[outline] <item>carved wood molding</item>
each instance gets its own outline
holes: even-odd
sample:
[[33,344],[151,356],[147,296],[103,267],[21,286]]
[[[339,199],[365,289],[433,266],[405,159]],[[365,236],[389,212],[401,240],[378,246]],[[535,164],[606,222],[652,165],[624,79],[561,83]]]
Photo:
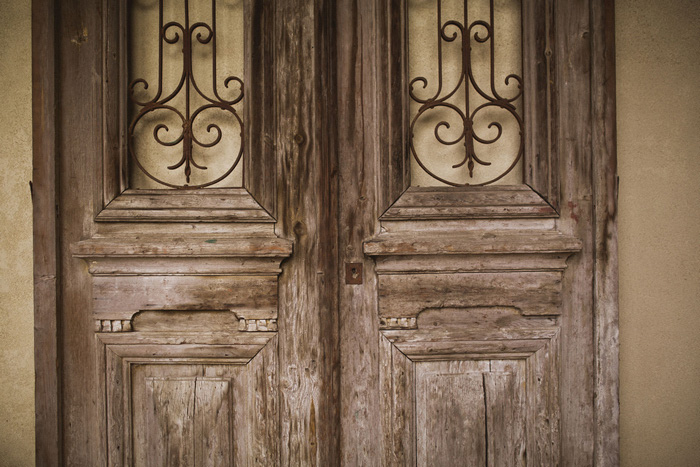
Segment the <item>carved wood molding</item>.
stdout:
[[[560,457],[560,339],[563,308],[563,280],[568,258],[582,249],[581,241],[553,230],[532,229],[450,231],[384,232],[364,243],[364,252],[375,259],[378,285],[378,315],[380,335],[380,391],[382,399],[384,451],[387,465],[432,465],[446,462],[441,453],[468,456],[468,464],[518,465],[531,462],[536,465],[558,465]],[[463,438],[469,448],[456,444],[448,449],[439,444],[452,436]]]
[[274,218],[258,204],[244,188],[207,188],[194,190],[130,189],[125,191],[109,203],[96,217],[96,221],[101,222],[240,222],[274,223]]
[[495,186],[477,187],[409,187],[401,196],[380,218],[384,220],[438,219],[443,220],[471,218],[552,218],[558,216],[557,212],[548,202],[526,185],[508,186]]
[[[278,330],[277,319],[247,319],[243,317],[239,317],[234,314],[233,320],[237,320],[238,324],[237,330],[243,332],[274,332]],[[118,333],[135,331],[132,323],[132,319],[117,320],[99,319],[95,321],[95,332],[102,333]]]
[[234,312],[238,325],[248,331],[276,331],[277,307],[277,282],[281,261],[292,253],[292,242],[278,238],[270,232],[258,237],[236,237],[217,235],[170,236],[139,235],[132,237],[125,236],[97,237],[76,243],[72,247],[73,256],[85,260],[92,275],[93,301],[92,316],[99,321],[99,332],[122,332],[132,327],[126,324],[140,311],[189,311],[226,310]]
[[95,332],[105,332],[109,333],[116,332],[128,332],[132,331],[132,324],[130,319],[128,320],[95,320]]
[[428,309],[484,307],[512,307],[527,315],[557,315],[561,313],[562,293],[562,276],[568,257],[580,249],[581,241],[552,231],[510,232],[473,232],[427,235],[382,234],[364,243],[365,254],[375,257],[378,277],[379,317],[383,328],[412,328],[416,316]]

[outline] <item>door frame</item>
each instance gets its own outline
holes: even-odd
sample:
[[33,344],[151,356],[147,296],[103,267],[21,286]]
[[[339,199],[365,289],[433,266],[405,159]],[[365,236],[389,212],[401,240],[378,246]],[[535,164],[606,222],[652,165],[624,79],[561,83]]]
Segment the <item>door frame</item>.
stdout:
[[[595,465],[617,465],[619,461],[619,395],[617,208],[617,171],[615,91],[614,2],[602,0],[582,0],[559,6],[561,18],[567,20],[573,32],[566,47],[574,57],[570,81],[556,83],[559,97],[571,110],[558,116],[561,129],[575,135],[578,149],[588,152],[593,190],[590,196],[592,207],[592,248],[587,257],[591,272],[594,365],[593,455]],[[35,370],[36,374],[35,408],[37,465],[59,465],[63,457],[61,425],[62,416],[60,322],[58,304],[61,276],[58,245],[60,237],[57,227],[57,194],[61,188],[57,182],[57,148],[56,111],[60,99],[57,66],[60,62],[55,12],[61,0],[32,0],[33,167],[34,273]],[[91,40],[89,31],[75,31],[70,39],[78,46],[83,41]],[[561,216],[577,217],[576,206],[563,205]],[[331,52],[328,66],[335,66]],[[329,70],[329,76],[335,77],[335,70]]]

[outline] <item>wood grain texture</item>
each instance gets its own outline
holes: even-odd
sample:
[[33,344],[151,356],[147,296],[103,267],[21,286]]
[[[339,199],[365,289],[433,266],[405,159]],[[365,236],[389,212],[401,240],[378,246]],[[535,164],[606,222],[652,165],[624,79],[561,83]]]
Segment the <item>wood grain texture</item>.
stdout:
[[524,182],[550,204],[554,210],[559,211],[559,159],[556,146],[557,135],[554,131],[557,105],[554,77],[554,68],[557,57],[554,53],[556,37],[555,32],[558,26],[556,22],[555,11],[556,2],[549,0],[530,0],[523,2],[523,62],[525,85],[523,92],[524,109],[523,116],[525,127]]
[[35,414],[36,464],[48,466],[58,465],[62,457],[61,406],[61,383],[59,351],[59,259],[57,209],[56,131],[55,120],[56,105],[55,18],[55,4],[53,0],[37,0],[32,3],[32,148],[33,170],[32,174],[34,293],[34,322]]
[[145,310],[229,310],[237,312],[240,316],[252,319],[276,319],[277,303],[277,277],[252,276],[100,276],[93,279],[93,294],[92,311],[95,317],[102,319],[128,319],[135,313]]
[[562,285],[569,292],[562,304],[561,361],[561,441],[561,463],[573,466],[589,466],[594,464],[594,444],[595,352],[593,328],[595,312],[593,296],[594,278],[593,256],[594,252],[592,178],[594,164],[591,142],[591,56],[590,1],[558,3],[556,8],[555,73],[554,79],[557,97],[558,116],[554,128],[559,163],[561,190],[560,217],[557,223],[558,229],[566,234],[578,237],[582,242],[582,251],[569,260],[569,266]]
[[[120,465],[135,457],[209,464],[248,463],[259,465],[446,465],[456,456],[491,465],[616,465],[618,460],[616,235],[613,30],[612,6],[598,0],[556,3],[546,0],[524,1],[527,68],[538,84],[527,90],[530,141],[524,186],[472,189],[410,188],[406,148],[406,3],[401,0],[291,0],[283,2],[248,1],[246,90],[255,94],[245,111],[253,134],[246,157],[245,189],[179,191],[125,190],[125,164],[109,154],[120,154],[118,123],[106,117],[124,112],[114,71],[124,52],[110,18],[124,19],[116,1],[63,0],[55,6],[55,33],[35,38],[35,232],[37,352],[37,440],[37,460],[49,465]],[[139,451],[127,441],[134,426],[143,433],[167,433],[165,449]],[[35,5],[34,28],[54,28],[53,2],[42,0]],[[346,262],[363,264],[362,284],[340,284]],[[150,408],[147,420],[133,407]],[[549,111],[552,118],[532,119]]]
[[527,382],[523,379],[525,363],[523,361],[491,360],[490,365],[490,372],[483,374],[486,412],[487,460],[487,465],[494,466],[506,465],[511,466],[527,466],[527,425],[525,400],[523,388]]
[[337,217],[335,115],[334,44],[335,2],[323,0],[290,0],[275,3],[275,29],[276,71],[275,103],[277,115],[276,149],[277,161],[277,234],[294,240],[294,254],[284,264],[279,286],[280,423],[281,465],[331,466],[338,459],[338,337],[337,318],[338,282]]
[[[363,283],[354,285],[341,284],[339,294],[340,366],[340,465],[372,465],[381,455],[379,451],[378,348],[376,310],[376,281],[373,262],[362,253],[362,241],[376,232],[378,209],[377,163],[379,139],[376,114],[380,103],[376,97],[379,90],[376,75],[379,64],[374,51],[381,44],[377,30],[388,25],[379,23],[385,2],[355,0],[339,2],[337,11],[338,43],[337,47],[338,73],[338,143],[339,197],[338,230],[340,264],[338,274],[343,274],[344,263],[362,263],[364,274]],[[389,189],[397,190],[393,184]]]
[[580,241],[574,237],[565,235],[555,231],[542,231],[536,230],[518,231],[479,230],[462,232],[441,232],[425,235],[418,232],[408,235],[402,232],[395,234],[381,234],[363,243],[366,255],[375,256],[391,255],[396,256],[431,255],[486,254],[531,253],[572,253],[578,251],[581,245]]
[[102,127],[103,68],[102,11],[90,0],[66,0],[56,3],[56,81],[57,103],[56,119],[58,166],[58,184],[57,199],[60,260],[60,285],[59,320],[61,367],[63,455],[57,462],[63,465],[89,465],[103,460],[106,447],[101,442],[101,431],[96,419],[97,382],[94,366],[87,363],[95,361],[94,322],[89,316],[91,289],[90,278],[82,261],[72,258],[69,253],[72,243],[92,236],[94,229],[93,220],[102,205],[102,161],[100,156],[103,152]]
[[135,405],[134,415],[138,417],[143,413],[145,420],[134,420],[135,441],[134,446],[134,465],[140,466],[157,465],[195,465],[195,392],[196,378],[157,377],[150,376],[145,378],[146,394],[144,403]]
[[485,391],[481,369],[488,372],[488,361],[464,361],[460,362],[430,362],[417,365],[416,372],[417,461],[417,465],[446,466],[452,465],[458,459],[468,465],[486,465],[486,419]]
[[96,217],[96,221],[109,222],[265,222],[273,223],[274,221],[270,214],[257,203],[247,190],[241,188],[219,189],[214,188],[194,190],[127,190],[114,198]]
[[104,353],[100,360],[106,362],[104,376],[105,399],[101,404],[108,412],[103,422],[107,424],[106,443],[109,447],[110,465],[279,465],[276,360],[276,339],[269,334],[263,339],[251,335],[237,338],[239,344],[217,344],[215,340],[200,337],[200,343],[185,345],[176,342],[167,344],[152,334],[129,333],[118,336],[101,334],[98,340]]
[[556,217],[558,212],[541,196],[526,185],[517,185],[513,186],[455,187],[409,187],[382,216],[382,220],[415,219],[433,219],[504,218]]
[[378,288],[379,314],[383,317],[415,317],[424,310],[436,308],[461,308],[495,306],[514,307],[526,315],[556,315],[560,314],[561,296],[561,272],[513,272],[504,274],[494,273],[412,274],[393,274],[380,276]]
[[274,90],[277,77],[275,66],[275,3],[263,0],[246,0],[244,4],[245,25],[244,78],[246,96],[244,100],[244,119],[247,136],[243,159],[243,179],[244,187],[250,194],[271,217],[276,217],[276,200],[277,176],[275,143],[276,139],[275,131],[277,117]]
[[[405,459],[414,451],[401,440],[414,433],[419,465],[454,465],[455,459],[465,459],[465,465],[559,465],[559,359],[559,322],[540,318],[529,327],[503,325],[503,315],[481,316],[480,329],[472,329],[473,323],[454,315],[442,323],[434,322],[444,310],[435,310],[432,316],[420,320],[417,330],[382,331],[380,384],[388,391],[393,390],[393,400],[385,395],[382,399],[385,459],[387,465],[407,465]],[[387,452],[390,446],[400,447],[398,454]],[[487,328],[501,335],[483,333]]]
[[595,285],[594,292],[596,365],[595,370],[595,466],[614,466],[619,464],[619,344],[618,297],[617,201],[618,189],[616,141],[616,109],[615,102],[616,90],[614,24],[614,1],[591,1],[592,37],[592,65],[591,76],[592,98],[592,149],[594,160],[593,178],[595,214]]
[[181,236],[173,237],[163,234],[159,236],[142,236],[98,237],[74,243],[71,248],[74,257],[91,259],[98,258],[170,258],[175,257],[184,258],[191,257],[195,258],[238,257],[272,257],[280,261],[292,253],[292,245],[290,241],[269,235],[256,237],[206,236]]

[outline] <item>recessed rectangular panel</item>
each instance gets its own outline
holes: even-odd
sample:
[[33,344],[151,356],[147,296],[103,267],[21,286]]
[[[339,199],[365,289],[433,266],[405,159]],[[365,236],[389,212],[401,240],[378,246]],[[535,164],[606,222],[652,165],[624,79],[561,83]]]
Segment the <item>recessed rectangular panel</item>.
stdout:
[[459,465],[517,466],[526,464],[526,409],[524,403],[527,388],[524,376],[526,365],[525,360],[468,360],[460,361],[416,362],[416,395],[417,451],[418,465],[445,466],[454,465],[457,459]]
[[[141,466],[181,465],[186,466],[231,466],[234,459],[234,445],[237,439],[236,412],[244,407],[235,408],[234,381],[242,379],[246,367],[225,365],[183,365],[161,364],[157,365],[135,365],[132,373],[131,414],[132,448],[134,465]],[[211,372],[218,376],[208,376]],[[240,442],[245,443],[244,437]]]

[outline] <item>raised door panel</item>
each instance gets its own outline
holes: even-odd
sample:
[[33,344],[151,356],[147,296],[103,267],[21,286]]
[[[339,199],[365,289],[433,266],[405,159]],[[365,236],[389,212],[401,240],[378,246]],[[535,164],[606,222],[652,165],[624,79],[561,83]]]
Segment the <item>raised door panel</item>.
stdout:
[[106,431],[104,442],[108,465],[141,465],[145,466],[170,465],[203,466],[252,465],[279,465],[279,447],[277,383],[277,340],[269,333],[255,333],[242,336],[234,331],[211,335],[206,339],[191,333],[187,338],[140,332],[97,334],[101,357],[98,366],[105,374],[101,384],[105,397],[99,404],[104,408]]
[[386,393],[382,398],[385,465],[454,465],[455,459],[465,459],[465,465],[556,465],[558,457],[560,400],[558,390],[559,326],[556,318],[525,317],[511,309],[478,308],[431,310],[419,316],[415,329],[385,330],[380,338],[380,376],[382,391]]

